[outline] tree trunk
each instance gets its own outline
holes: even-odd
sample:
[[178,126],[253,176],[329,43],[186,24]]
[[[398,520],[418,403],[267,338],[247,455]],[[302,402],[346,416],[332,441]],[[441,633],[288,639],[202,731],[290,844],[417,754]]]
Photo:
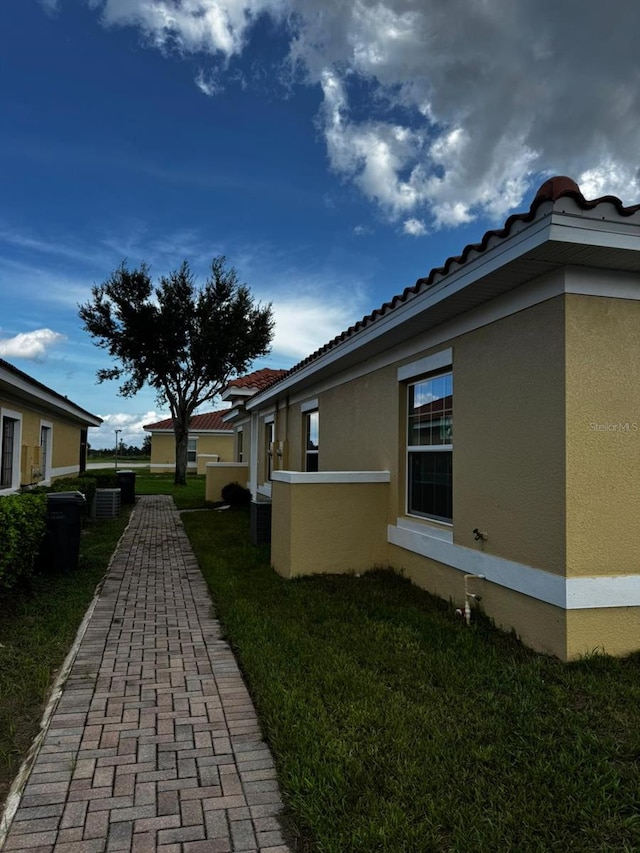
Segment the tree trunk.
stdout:
[[174,422],[175,450],[176,450],[174,483],[177,485],[186,485],[186,476],[188,457],[188,425],[179,423],[175,419]]

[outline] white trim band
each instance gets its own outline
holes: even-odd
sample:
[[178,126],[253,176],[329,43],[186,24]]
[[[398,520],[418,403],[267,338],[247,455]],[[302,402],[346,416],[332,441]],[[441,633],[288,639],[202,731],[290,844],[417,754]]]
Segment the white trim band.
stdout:
[[385,483],[390,482],[390,471],[350,471],[314,472],[274,471],[271,478],[274,482],[281,482],[291,484],[333,484],[366,483]]
[[482,575],[488,581],[566,610],[593,609],[616,607],[640,607],[640,574],[608,576],[566,577],[457,545],[445,540],[438,531],[420,532],[412,525],[407,524],[404,519],[398,519],[397,525],[388,525],[388,542],[402,548],[468,574]]
[[409,379],[447,367],[451,367],[452,363],[453,353],[452,348],[448,348],[441,351],[404,365],[397,369],[397,377],[398,381],[403,381]]

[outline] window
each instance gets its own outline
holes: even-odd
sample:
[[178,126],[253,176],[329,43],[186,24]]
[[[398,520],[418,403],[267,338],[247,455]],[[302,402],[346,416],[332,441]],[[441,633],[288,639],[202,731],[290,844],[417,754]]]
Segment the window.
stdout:
[[447,522],[452,521],[452,412],[453,378],[450,372],[421,380],[408,386],[408,455],[407,474],[408,490],[407,509],[408,513]]
[[188,438],[187,457],[188,463],[197,463],[197,438]]
[[237,462],[242,464],[243,460],[243,431],[239,430],[237,433]]
[[266,480],[270,480],[271,478],[273,467],[273,446],[275,435],[275,430],[274,421],[272,420],[265,423],[265,431],[264,435],[265,447],[266,473]]
[[316,410],[305,413],[305,470],[309,472],[318,472],[319,433],[319,412]]
[[3,415],[2,422],[0,453],[0,487],[9,488],[13,487],[16,442],[17,438],[16,419]]
[[41,449],[40,473],[41,479],[46,479],[50,476],[51,454],[51,440],[52,428],[49,426],[41,425],[40,447]]

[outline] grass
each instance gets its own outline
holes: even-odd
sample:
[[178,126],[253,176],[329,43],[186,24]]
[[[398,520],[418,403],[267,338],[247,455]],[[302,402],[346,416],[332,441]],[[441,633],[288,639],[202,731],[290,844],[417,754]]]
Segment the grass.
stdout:
[[72,644],[78,628],[127,522],[129,513],[124,511],[120,518],[87,524],[81,538],[80,564],[77,571],[58,575],[40,575],[33,578],[31,588],[0,601],[0,804],[4,800],[10,785],[38,730],[44,707],[50,693],[54,677]]
[[206,508],[205,495],[205,475],[187,474],[187,482],[185,486],[175,486],[173,473],[159,474],[136,471],[135,489],[137,495],[159,494],[172,496],[179,510]]
[[640,849],[640,655],[621,660],[595,656],[569,665],[535,654],[482,619],[467,629],[448,606],[388,571],[362,576],[329,576],[285,581],[270,570],[267,550],[248,545],[248,521],[244,512],[186,514],[182,517],[217,606],[216,610],[243,669],[274,754],[287,807],[287,822],[298,850],[325,853],[458,851],[462,853],[489,851],[630,851]]

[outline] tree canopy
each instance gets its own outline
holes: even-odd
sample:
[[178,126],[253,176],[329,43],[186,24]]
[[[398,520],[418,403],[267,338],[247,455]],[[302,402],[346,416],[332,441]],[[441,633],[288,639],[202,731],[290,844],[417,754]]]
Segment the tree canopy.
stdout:
[[97,371],[97,381],[123,380],[118,393],[130,398],[147,385],[155,389],[159,405],[168,405],[172,416],[176,443],[176,483],[185,483],[187,460],[187,438],[190,419],[197,407],[213,399],[233,377],[247,372],[251,362],[269,352],[274,326],[271,305],[255,302],[248,287],[240,283],[235,269],[228,266],[225,256],[216,256],[212,261],[207,281],[199,288],[186,260],[154,286],[147,263],[130,270],[124,260],[103,284],[92,286],[92,299],[79,306],[79,315],[87,332],[117,363]]

